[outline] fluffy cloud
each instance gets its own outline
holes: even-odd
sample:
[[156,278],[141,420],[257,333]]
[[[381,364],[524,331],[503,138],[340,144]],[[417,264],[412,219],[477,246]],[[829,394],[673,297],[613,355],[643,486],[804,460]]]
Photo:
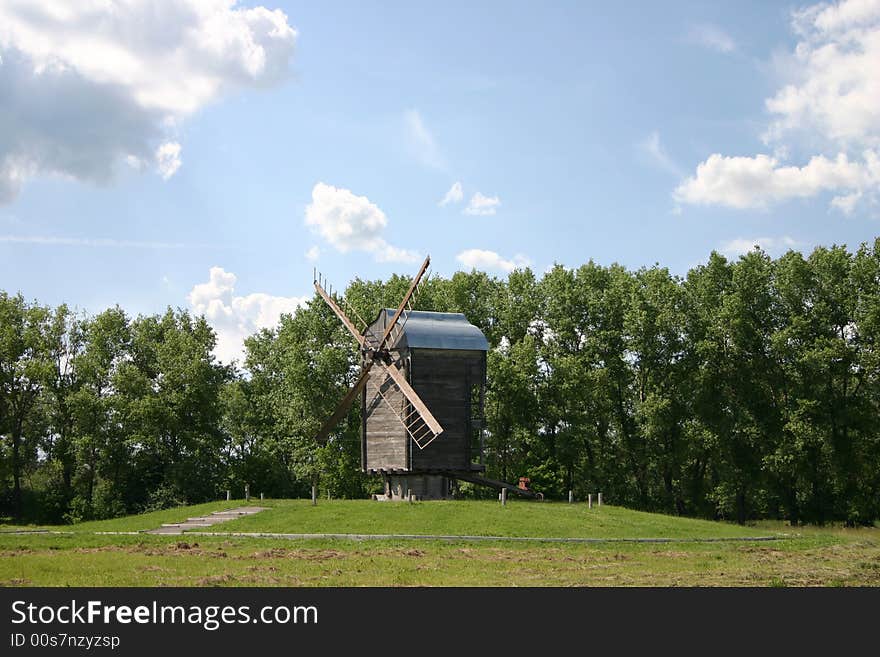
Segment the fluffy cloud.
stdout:
[[678,202],[723,205],[736,208],[762,207],[789,199],[811,197],[823,192],[832,192],[831,207],[847,214],[852,213],[863,199],[875,200],[880,190],[880,27],[880,3],[876,0],[849,0],[834,5],[822,4],[813,5],[793,13],[792,26],[799,39],[787,67],[788,82],[764,103],[772,118],[763,136],[765,142],[778,154],[805,151],[815,153],[802,167],[785,164],[779,158],[764,154],[747,157],[729,157],[715,153],[697,167],[696,174],[681,183],[673,193]]
[[156,154],[157,170],[161,177],[166,180],[173,176],[182,164],[180,156],[181,150],[181,145],[176,142],[165,142],[157,149]]
[[488,197],[477,191],[471,198],[467,206],[464,210],[464,214],[475,215],[495,215],[498,206],[502,203],[497,196],[492,197]]
[[236,275],[219,267],[211,267],[208,282],[196,284],[187,297],[191,309],[198,314],[203,314],[218,334],[214,352],[219,360],[228,364],[243,357],[243,339],[264,328],[276,327],[282,313],[292,313],[308,301],[310,297],[280,297],[257,292],[244,296],[235,296]]
[[3,99],[4,118],[0,125],[0,202],[11,202],[29,178],[41,175],[56,175],[98,183],[111,180],[120,161],[155,167],[167,179],[180,166],[179,144],[167,138],[176,124],[225,93],[247,86],[264,86],[284,77],[297,35],[281,11],[262,8],[237,8],[231,0],[130,0],[124,3],[92,2],[61,3],[50,0],[11,0],[0,4],[0,95]]
[[751,251],[757,246],[767,253],[773,255],[777,255],[789,249],[799,249],[806,245],[803,243],[788,236],[783,236],[779,237],[759,237],[751,239],[743,238],[738,238],[725,242],[719,249],[721,253],[730,258],[736,258]]
[[460,181],[456,181],[446,193],[441,201],[440,200],[439,206],[445,206],[447,205],[461,202],[464,198],[462,185]]
[[[751,157],[730,157],[714,154],[697,167],[696,175],[685,180],[674,192],[674,197],[678,202],[703,205],[718,204],[740,209],[762,207],[788,199],[809,197],[828,190],[858,190],[880,184],[880,159],[875,152],[866,151],[863,162],[853,162],[844,154],[839,154],[833,161],[823,156],[815,156],[803,167],[781,165],[776,158],[761,154]],[[851,212],[853,204],[842,200],[853,194],[849,191],[846,196],[836,197],[834,202]]]
[[875,0],[851,0],[835,5],[813,5],[794,14],[793,25],[800,38],[793,55],[793,80],[766,101],[766,108],[777,117],[767,134],[767,139],[777,139],[789,134],[805,133],[809,136],[822,139],[838,147],[875,147],[880,145],[880,3]]
[[524,255],[517,255],[512,259],[505,259],[495,252],[487,250],[475,249],[470,249],[459,253],[456,257],[459,262],[467,268],[508,272],[515,269],[528,266],[530,261]]
[[334,187],[319,181],[312,190],[312,202],[306,207],[305,222],[339,252],[346,253],[352,250],[370,252],[378,262],[416,262],[419,258],[416,253],[390,245],[382,236],[389,221],[383,211],[365,196],[357,196],[347,189]]

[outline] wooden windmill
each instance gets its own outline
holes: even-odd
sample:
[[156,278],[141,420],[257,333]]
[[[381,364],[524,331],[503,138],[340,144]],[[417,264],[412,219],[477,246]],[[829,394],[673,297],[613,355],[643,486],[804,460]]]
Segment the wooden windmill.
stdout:
[[[474,481],[484,469],[482,435],[488,342],[480,330],[468,322],[463,314],[413,311],[414,299],[430,262],[428,256],[396,309],[383,309],[372,323],[362,322],[359,330],[340,307],[344,302],[325,290],[320,279],[314,281],[315,288],[360,346],[361,369],[357,380],[315,437],[322,444],[359,397],[362,405],[361,451],[363,471],[382,475],[385,482],[385,498],[392,499],[415,497],[421,499],[443,499],[451,493],[454,479]],[[353,308],[347,307],[352,315],[358,317]]]

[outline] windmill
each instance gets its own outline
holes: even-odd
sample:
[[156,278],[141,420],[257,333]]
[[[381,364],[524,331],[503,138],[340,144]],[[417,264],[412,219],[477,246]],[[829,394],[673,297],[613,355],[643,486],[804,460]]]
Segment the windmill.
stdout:
[[[366,323],[345,300],[326,290],[321,276],[315,276],[314,288],[354,338],[360,348],[361,368],[356,381],[318,432],[316,441],[324,443],[358,398],[362,406],[361,448],[362,468],[365,472],[383,475],[386,499],[414,497],[424,499],[445,498],[452,492],[454,479],[470,480],[484,469],[482,432],[488,343],[482,332],[459,313],[438,313],[413,310],[413,304],[430,262],[427,256],[396,309],[382,309],[374,322]],[[339,304],[341,304],[359,321],[359,329]]]

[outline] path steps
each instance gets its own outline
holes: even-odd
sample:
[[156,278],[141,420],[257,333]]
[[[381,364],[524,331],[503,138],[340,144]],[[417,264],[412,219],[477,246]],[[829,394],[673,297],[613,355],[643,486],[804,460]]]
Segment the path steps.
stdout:
[[154,534],[175,535],[181,534],[185,531],[192,529],[209,527],[219,523],[237,519],[241,517],[258,513],[267,507],[247,506],[227,510],[214,512],[208,515],[188,518],[186,521],[179,523],[167,523],[156,529],[150,530],[144,533]]

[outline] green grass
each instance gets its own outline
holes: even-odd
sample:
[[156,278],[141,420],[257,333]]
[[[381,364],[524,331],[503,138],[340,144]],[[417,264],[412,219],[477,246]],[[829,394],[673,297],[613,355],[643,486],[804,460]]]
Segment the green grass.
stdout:
[[866,530],[859,540],[817,535],[768,543],[583,544],[491,543],[423,541],[388,541],[241,539],[201,536],[167,537],[148,535],[136,536],[56,535],[0,536],[0,585],[12,586],[532,586],[880,586],[880,537],[876,530]]
[[157,528],[163,524],[176,522],[204,514],[254,503],[250,502],[246,503],[242,500],[234,500],[230,502],[220,501],[170,509],[106,520],[91,521],[62,525],[22,525],[0,524],[0,532],[19,531],[35,531],[39,530],[84,532],[111,531],[115,532],[142,531]]
[[586,504],[573,504],[545,502],[510,501],[503,507],[495,501],[435,501],[410,504],[397,502],[375,502],[367,500],[321,501],[316,507],[306,500],[279,500],[263,512],[201,531],[292,533],[416,534],[425,535],[458,535],[532,537],[637,538],[641,537],[690,538],[762,536],[773,533],[766,530],[723,523],[646,513],[605,505],[588,509]]
[[500,541],[490,542],[389,539],[377,541],[319,539],[293,540],[209,536],[192,532],[179,536],[93,534],[97,531],[136,531],[243,503],[220,502],[126,518],[56,528],[75,532],[60,534],[0,534],[0,586],[635,586],[880,586],[880,529],[790,528],[778,522],[747,527],[637,512],[609,505],[589,510],[583,504],[574,505],[512,501],[505,507],[489,502],[429,502],[413,504],[321,500],[316,508],[307,501],[267,500],[261,504],[271,508],[257,515],[217,525],[216,530],[291,533],[393,533],[614,538],[661,537],[682,539],[774,535],[786,537],[776,541],[572,544]]

